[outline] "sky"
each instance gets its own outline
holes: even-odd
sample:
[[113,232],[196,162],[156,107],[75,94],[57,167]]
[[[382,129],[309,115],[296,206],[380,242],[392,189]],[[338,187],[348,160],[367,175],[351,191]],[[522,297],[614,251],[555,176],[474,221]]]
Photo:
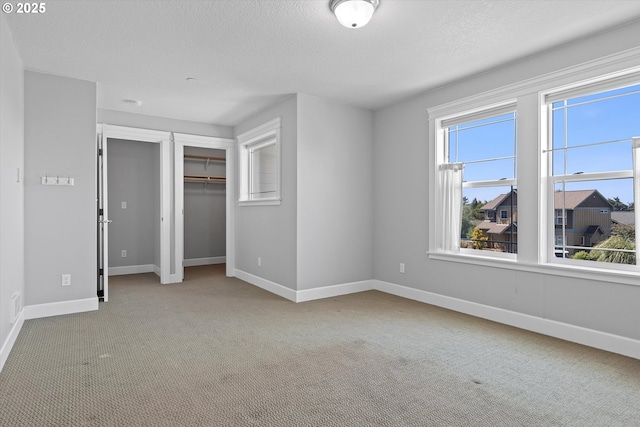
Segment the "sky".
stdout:
[[[563,175],[632,170],[631,136],[640,136],[640,84],[625,88],[568,100],[566,104],[559,102],[553,104],[553,149],[552,158],[554,175]],[[464,181],[511,179],[517,176],[515,168],[515,122],[509,114],[497,117],[460,125],[457,132],[450,134],[450,161],[465,162]],[[616,180],[567,183],[566,190],[596,189],[607,198],[617,197],[626,204],[633,202],[633,179],[620,179]],[[471,201],[474,197],[482,201],[488,201],[509,191],[509,187],[464,188],[464,195]],[[473,162],[479,160],[504,158],[508,158],[483,162]]]

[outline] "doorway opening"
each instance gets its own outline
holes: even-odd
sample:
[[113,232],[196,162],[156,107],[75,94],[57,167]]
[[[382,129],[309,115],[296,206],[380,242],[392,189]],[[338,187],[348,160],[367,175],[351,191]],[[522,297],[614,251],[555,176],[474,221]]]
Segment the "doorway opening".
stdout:
[[234,146],[233,139],[195,136],[183,134],[174,134],[175,237],[175,281],[184,281],[184,267],[225,264],[226,275],[230,277],[234,275],[234,231],[233,226],[234,194]]

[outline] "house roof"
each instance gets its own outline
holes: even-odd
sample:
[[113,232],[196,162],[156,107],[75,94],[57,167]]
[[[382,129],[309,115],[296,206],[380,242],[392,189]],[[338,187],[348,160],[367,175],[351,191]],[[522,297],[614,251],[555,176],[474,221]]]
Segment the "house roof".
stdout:
[[591,236],[597,232],[599,229],[602,234],[605,234],[599,225],[591,225],[589,226],[588,226],[584,234],[587,235]]
[[509,193],[505,193],[507,194],[501,194],[494,199],[490,201],[483,205],[480,209],[483,210],[492,210],[496,209],[496,207],[502,204],[502,203],[507,197]]
[[[579,206],[586,201],[589,197],[593,195],[598,196],[606,203],[606,206],[611,207],[611,206],[606,200],[598,191],[593,189],[585,190],[560,191],[556,191],[554,195],[554,207],[560,207],[564,205],[565,209],[574,209]],[[603,202],[603,207],[605,206]]]
[[[501,224],[493,222],[489,220],[485,220],[477,225],[478,228],[484,231],[488,234],[502,234],[506,232],[510,228],[511,224]],[[514,226],[517,228],[517,225]]]
[[635,225],[635,211],[611,211],[611,218],[613,222],[618,224],[625,225]]

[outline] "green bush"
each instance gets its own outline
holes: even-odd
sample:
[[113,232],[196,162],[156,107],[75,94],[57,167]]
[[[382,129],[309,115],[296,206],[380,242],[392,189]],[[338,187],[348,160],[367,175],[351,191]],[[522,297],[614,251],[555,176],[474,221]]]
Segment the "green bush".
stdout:
[[580,252],[576,252],[572,257],[572,259],[587,260],[591,260],[591,258],[589,252],[585,251],[578,251]]

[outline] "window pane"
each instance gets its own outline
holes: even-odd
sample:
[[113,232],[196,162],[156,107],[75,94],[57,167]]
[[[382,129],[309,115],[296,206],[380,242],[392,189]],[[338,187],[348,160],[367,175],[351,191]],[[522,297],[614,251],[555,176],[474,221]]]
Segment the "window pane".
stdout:
[[477,163],[466,163],[464,167],[463,176],[465,182],[477,181],[507,179],[511,179],[515,178],[515,170],[516,158],[509,158],[511,159],[493,160]]
[[250,198],[257,199],[273,197],[276,192],[276,147],[274,143],[273,144],[255,149],[250,149]]
[[461,162],[465,163],[464,180],[468,182],[475,181],[506,179],[512,179],[516,177],[516,118],[515,113],[511,113],[461,124],[448,128],[449,156],[448,162]]
[[556,256],[590,261],[629,264],[635,264],[635,226],[630,220],[633,216],[633,178],[592,181],[556,183],[554,194],[554,211],[555,243],[554,252]]
[[[565,150],[558,152],[554,152],[554,162],[560,162],[566,155],[566,171],[560,170],[560,174],[567,174],[597,172],[619,171],[632,169],[632,144],[630,139],[622,142],[600,145],[595,145]],[[554,172],[558,169],[554,165]]]
[[640,119],[638,115],[640,108],[640,85],[634,86],[571,99],[553,104],[552,123],[553,171],[553,175],[566,175],[578,173],[601,172],[628,170],[632,169],[631,150],[631,138],[640,135]]
[[466,248],[494,252],[517,253],[517,190],[509,185],[502,187],[474,188],[463,188],[463,208],[461,232],[461,247]]
[[[610,91],[593,96],[601,99],[591,101],[589,96],[569,100],[567,110],[567,143],[569,147],[573,146],[628,138],[632,136],[640,135],[640,121],[638,117],[638,111],[640,111],[640,92],[606,99],[620,91]],[[640,91],[640,85],[636,85],[635,89]]]

